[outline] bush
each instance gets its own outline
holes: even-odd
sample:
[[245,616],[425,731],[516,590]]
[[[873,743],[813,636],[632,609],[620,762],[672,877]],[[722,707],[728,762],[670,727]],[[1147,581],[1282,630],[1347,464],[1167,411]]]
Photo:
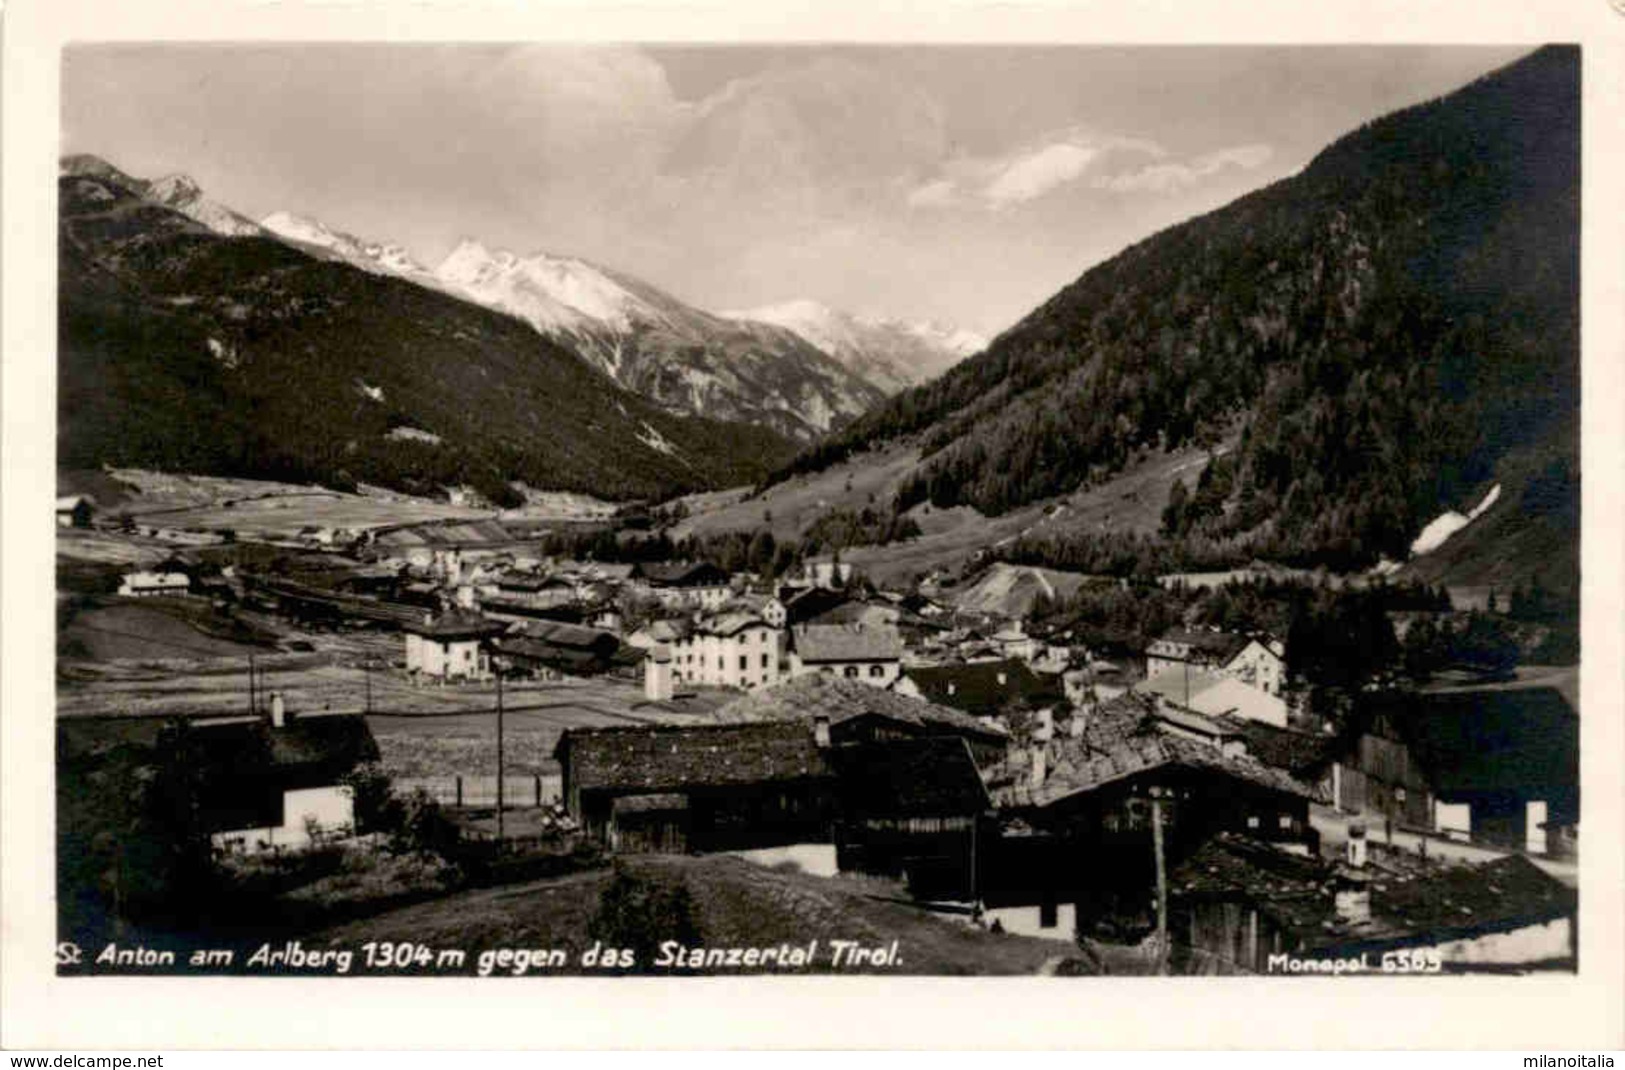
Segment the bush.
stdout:
[[588,926],[588,936],[610,948],[632,949],[638,965],[633,972],[646,972],[657,955],[659,944],[670,939],[690,946],[699,942],[699,928],[695,920],[692,895],[686,883],[679,878],[673,885],[631,872],[617,861],[612,880],[601,895],[598,907]]

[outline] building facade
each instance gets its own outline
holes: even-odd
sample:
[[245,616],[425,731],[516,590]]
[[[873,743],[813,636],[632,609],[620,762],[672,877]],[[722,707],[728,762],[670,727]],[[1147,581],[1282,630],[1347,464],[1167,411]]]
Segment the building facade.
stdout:
[[808,624],[791,629],[789,661],[791,677],[820,674],[858,680],[875,687],[889,688],[901,677],[903,645],[896,628],[833,624]]
[[666,644],[671,651],[673,683],[702,684],[750,690],[775,684],[781,679],[782,633],[754,614],[737,613],[702,622],[686,634],[674,637]]

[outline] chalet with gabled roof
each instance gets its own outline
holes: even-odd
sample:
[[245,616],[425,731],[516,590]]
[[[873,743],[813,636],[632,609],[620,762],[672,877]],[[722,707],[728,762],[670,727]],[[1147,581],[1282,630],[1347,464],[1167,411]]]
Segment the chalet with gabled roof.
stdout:
[[444,681],[490,679],[491,668],[487,643],[509,626],[468,608],[453,606],[436,615],[427,615],[421,620],[404,624],[406,667],[409,674]]
[[846,677],[819,674],[798,677],[738,699],[718,709],[713,716],[719,720],[733,722],[797,721],[805,724],[826,720],[836,744],[947,736],[965,740],[980,767],[1002,760],[1010,737],[1005,729],[949,707],[873,687]]
[[1173,629],[1156,640],[1147,648],[1147,678],[1153,678],[1164,674],[1207,671],[1228,676],[1278,697],[1284,688],[1285,678],[1284,650],[1278,642],[1214,630]]
[[1037,675],[1024,661],[1014,659],[996,661],[906,668],[896,687],[898,692],[957,709],[977,718],[998,717],[1019,706],[1036,713],[1042,710],[1055,711],[1066,704],[1066,696],[1058,680]]
[[790,675],[824,674],[861,681],[875,687],[886,688],[895,683],[901,674],[901,661],[904,649],[901,637],[895,628],[883,626],[805,624],[791,629],[789,636]]
[[629,650],[623,653],[621,640],[614,634],[604,630],[564,622],[536,620],[515,625],[507,632],[493,638],[490,644],[491,652],[503,659],[508,666],[533,675],[549,672],[578,676],[600,675],[622,666],[632,666],[642,657]]
[[277,701],[272,715],[197,719],[179,725],[172,720],[147,717],[101,717],[64,719],[58,723],[58,755],[69,775],[86,775],[111,755],[142,754],[155,763],[161,750],[180,748],[196,781],[200,821],[217,849],[252,851],[308,847],[312,831],[345,834],[355,831],[353,799],[342,779],[360,764],[377,760],[380,754],[364,716],[348,714],[286,715]]
[[[1038,902],[1022,903],[1021,888],[1004,887],[1001,898],[1016,925],[1025,913],[1070,903],[1079,926],[1125,918],[1140,926],[1154,881],[1151,820],[1160,812],[1166,863],[1177,864],[1220,832],[1237,832],[1306,856],[1317,853],[1319,837],[1309,822],[1309,803],[1323,799],[1320,789],[1248,754],[1239,733],[1207,718],[1169,708],[1149,697],[1126,693],[1089,714],[1082,731],[1012,755],[1003,766],[987,772],[988,783],[1003,820],[1016,820],[1048,837],[1051,863],[1037,864],[1027,857],[1022,867],[1036,882],[1025,892]],[[988,845],[993,860],[1007,849],[1021,857],[1027,841]],[[1064,876],[1064,886],[1056,887],[1054,872]]]
[[663,562],[644,562],[636,564],[630,573],[630,582],[641,586],[665,606],[709,610],[718,608],[731,597],[730,576],[719,567],[708,562],[667,563]]
[[831,840],[834,769],[812,723],[778,722],[689,726],[652,725],[566,730],[553,752],[562,768],[565,805],[590,837],[616,850],[672,852],[736,850]]
[[1377,972],[1384,954],[1408,951],[1432,973],[1575,968],[1577,895],[1518,854],[1475,865],[1413,856],[1375,845],[1337,863],[1290,854],[1251,838],[1227,831],[1212,838],[1168,873],[1174,973],[1292,974],[1291,962],[1367,958]]

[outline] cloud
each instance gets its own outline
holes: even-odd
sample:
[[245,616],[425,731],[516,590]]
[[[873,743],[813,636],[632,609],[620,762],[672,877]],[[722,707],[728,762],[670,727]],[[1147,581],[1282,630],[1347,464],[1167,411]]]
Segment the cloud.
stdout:
[[669,174],[704,178],[736,195],[777,199],[799,194],[817,197],[865,189],[885,188],[901,180],[914,180],[936,170],[947,153],[946,118],[940,103],[918,86],[868,63],[837,57],[825,57],[766,70],[731,82],[693,108],[693,118],[663,164]]
[[913,208],[945,208],[969,205],[999,211],[1027,204],[1077,182],[1100,167],[1109,158],[1127,154],[1161,158],[1168,153],[1157,143],[1141,138],[1099,134],[1079,127],[1051,132],[1026,144],[999,155],[975,157],[963,156],[944,162],[937,177],[911,188],[906,201]]
[[1094,188],[1116,192],[1145,192],[1166,193],[1190,188],[1225,170],[1254,170],[1266,164],[1273,156],[1273,148],[1264,144],[1248,144],[1215,151],[1185,162],[1158,163],[1107,176],[1097,176],[1092,183]]
[[1012,161],[986,186],[984,196],[993,206],[1000,207],[1032,200],[1059,186],[1078,178],[1100,155],[1100,150],[1072,143],[1050,145]]

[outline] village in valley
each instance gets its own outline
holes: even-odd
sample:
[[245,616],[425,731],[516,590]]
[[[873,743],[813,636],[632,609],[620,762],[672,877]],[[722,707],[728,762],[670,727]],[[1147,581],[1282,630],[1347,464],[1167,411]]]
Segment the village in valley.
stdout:
[[[106,471],[83,481],[123,500],[104,508],[87,492],[59,500],[59,747],[66,928],[83,947],[294,935],[312,949],[437,934],[446,947],[505,947],[537,929],[578,958],[606,938],[644,951],[634,970],[652,969],[663,945],[787,945],[841,939],[900,949],[850,968],[915,972],[1240,973],[1574,969],[1579,798],[1576,669],[1522,663],[1509,608],[1452,610],[1448,592],[1366,578],[1253,574],[1151,583],[982,559],[880,587],[837,552],[803,557],[756,540],[740,554],[700,540],[674,556],[661,511],[575,507],[548,517],[492,509],[460,493],[439,503],[349,499],[316,488]],[[147,761],[164,789],[155,802],[118,778]],[[348,507],[373,518],[350,528],[297,521]],[[501,888],[527,903],[508,914],[486,901]],[[381,518],[408,505],[426,518],[392,525]],[[236,529],[188,523],[235,514]],[[544,919],[546,901],[586,897]],[[1489,628],[1502,645],[1465,640]]]
[[63,48],[56,216],[56,507],[53,531],[57,972],[525,976],[557,974],[1270,975],[1580,973],[1580,49],[1576,46],[1239,47],[166,43],[130,41]]

